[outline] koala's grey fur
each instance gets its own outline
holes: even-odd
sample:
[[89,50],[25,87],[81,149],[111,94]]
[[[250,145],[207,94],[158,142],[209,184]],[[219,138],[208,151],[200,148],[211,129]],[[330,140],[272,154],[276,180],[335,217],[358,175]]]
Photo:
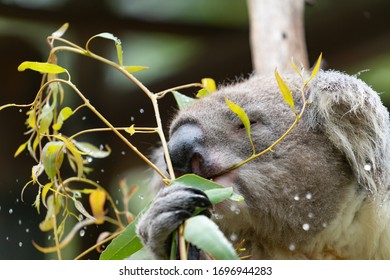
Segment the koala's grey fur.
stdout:
[[[240,120],[225,104],[225,96],[243,108],[252,122],[252,137],[257,153],[267,148],[285,132],[295,119],[295,115],[282,98],[274,76],[254,76],[246,81],[219,89],[217,93],[201,99],[178,113],[171,125],[169,146],[177,173],[196,173],[206,178],[212,178],[223,185],[231,186],[246,199],[241,203],[226,201],[213,208],[215,220],[228,238],[233,235],[236,242],[245,241],[245,254],[254,259],[390,259],[390,212],[388,198],[390,159],[389,115],[376,92],[359,79],[334,71],[320,71],[307,88],[307,98],[310,102],[302,119],[287,137],[270,152],[222,176],[215,178],[218,173],[249,157],[252,151],[250,143]],[[145,245],[159,258],[167,258],[169,237],[182,221],[188,217],[195,207],[207,204],[204,194],[180,187],[161,189],[151,207],[140,220],[137,230]],[[302,107],[302,98],[296,88],[303,86],[298,74],[282,75],[293,92],[297,111]]]

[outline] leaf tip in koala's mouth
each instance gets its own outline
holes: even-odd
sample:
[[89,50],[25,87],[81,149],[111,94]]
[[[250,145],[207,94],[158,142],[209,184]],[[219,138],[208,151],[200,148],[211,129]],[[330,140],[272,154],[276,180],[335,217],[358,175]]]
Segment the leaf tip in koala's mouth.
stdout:
[[235,180],[237,176],[235,173],[236,172],[229,171],[231,172],[224,173],[211,178],[209,179],[212,180],[212,181],[225,187],[233,187]]

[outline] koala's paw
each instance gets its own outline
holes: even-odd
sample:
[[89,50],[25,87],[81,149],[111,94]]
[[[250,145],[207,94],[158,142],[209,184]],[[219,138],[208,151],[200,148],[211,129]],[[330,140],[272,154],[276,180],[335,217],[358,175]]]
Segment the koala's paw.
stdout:
[[171,235],[183,222],[185,220],[189,218],[197,207],[206,208],[211,207],[211,203],[204,192],[194,188],[182,186],[174,186],[172,187],[165,187],[160,190],[149,209],[144,213],[137,225],[137,233],[140,237],[144,245],[159,259],[165,259],[169,257]]

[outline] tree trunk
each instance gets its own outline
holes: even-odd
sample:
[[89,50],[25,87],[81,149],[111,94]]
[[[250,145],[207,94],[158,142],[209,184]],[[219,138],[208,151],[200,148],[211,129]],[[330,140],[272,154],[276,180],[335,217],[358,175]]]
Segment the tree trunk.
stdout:
[[266,74],[273,73],[276,67],[279,72],[289,72],[292,70],[291,63],[292,56],[298,67],[301,63],[306,69],[308,66],[308,57],[305,38],[304,23],[304,10],[305,0],[248,0],[248,5],[250,20],[250,30],[252,59],[254,70],[257,74]]

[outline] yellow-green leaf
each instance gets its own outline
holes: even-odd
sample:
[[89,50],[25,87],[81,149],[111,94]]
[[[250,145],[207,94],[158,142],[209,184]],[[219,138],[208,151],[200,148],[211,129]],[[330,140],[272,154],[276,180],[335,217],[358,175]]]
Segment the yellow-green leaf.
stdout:
[[203,78],[201,81],[204,89],[205,89],[210,93],[211,93],[217,90],[216,84],[214,80],[210,78]]
[[62,67],[55,64],[39,62],[25,61],[18,66],[18,71],[24,71],[28,69],[42,73],[57,74],[61,73],[66,72],[66,69]]
[[125,131],[131,135],[131,136],[135,134],[136,130],[135,132],[134,124],[133,123],[130,127],[125,130]]
[[301,78],[302,76],[301,70],[298,69],[297,65],[296,65],[294,60],[292,56],[291,61],[291,63],[294,70],[298,73]]
[[64,107],[60,112],[57,119],[57,122],[52,126],[54,130],[60,130],[62,126],[64,121],[68,119],[73,113],[72,109],[68,107]]
[[247,115],[243,109],[238,105],[234,103],[227,98],[225,98],[226,103],[230,110],[234,112],[239,118],[243,124],[246,130],[247,135],[249,139],[252,149],[253,154],[256,154],[255,148],[252,140],[251,133],[251,124],[249,119]]
[[26,147],[29,142],[29,141],[26,142],[20,145],[14,155],[14,157],[16,157],[25,150]]
[[53,185],[53,182],[50,182],[46,184],[45,185],[42,190],[42,201],[45,207],[47,208],[46,199],[47,194],[50,189]]
[[89,200],[92,212],[97,224],[101,224],[104,223],[104,219],[105,213],[104,207],[106,200],[106,195],[105,191],[98,189],[92,192],[91,192],[89,196]]
[[322,58],[322,54],[321,52],[317,60],[316,64],[313,69],[309,79],[306,82],[304,86],[306,86],[317,74],[320,68]]
[[41,112],[39,116],[38,115],[39,131],[42,134],[44,134],[49,131],[48,130],[53,120],[53,108],[47,104],[43,107]]
[[196,98],[202,98],[207,96],[210,95],[210,92],[207,90],[203,88],[199,90],[196,95]]
[[69,26],[69,23],[64,23],[59,29],[52,33],[52,36],[55,37],[59,38],[62,37],[67,30]]
[[53,179],[56,175],[62,164],[64,156],[64,143],[60,141],[55,141],[51,142],[48,142],[44,147],[42,151],[42,163],[44,167],[44,169],[49,178]]
[[124,66],[124,68],[127,72],[131,73],[135,73],[140,71],[149,69],[149,67],[145,66]]
[[284,100],[291,108],[296,115],[297,115],[294,104],[293,96],[290,90],[286,84],[280,76],[276,69],[275,70],[275,78],[276,78],[279,89],[281,92]]

